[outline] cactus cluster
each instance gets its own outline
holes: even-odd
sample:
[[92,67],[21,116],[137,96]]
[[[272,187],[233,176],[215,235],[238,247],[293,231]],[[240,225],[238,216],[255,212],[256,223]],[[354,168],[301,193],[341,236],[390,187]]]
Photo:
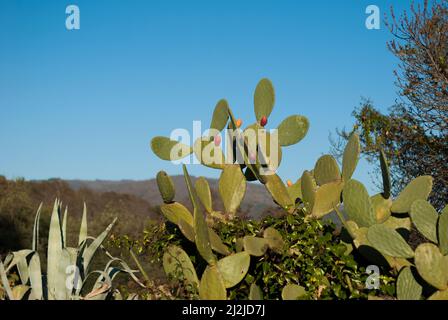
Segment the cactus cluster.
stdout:
[[[158,157],[164,160],[179,160],[192,154],[204,165],[222,171],[219,191],[223,199],[227,213],[234,213],[245,194],[246,181],[254,181],[258,180],[266,186],[274,201],[287,211],[291,211],[294,204],[287,191],[285,185],[276,173],[281,161],[282,147],[293,145],[301,141],[307,134],[309,127],[309,122],[306,117],[299,115],[292,115],[283,120],[274,131],[267,130],[266,126],[275,103],[275,92],[271,81],[263,78],[256,87],[254,97],[254,110],[256,122],[243,129],[241,119],[236,119],[226,100],[220,100],[215,107],[211,121],[209,133],[195,140],[192,147],[166,137],[158,136],[152,139],[151,148]],[[230,157],[233,159],[225,159],[230,154],[221,148],[222,132],[226,127],[227,140],[231,143],[226,145],[227,151],[231,150]],[[272,143],[273,139],[277,140]]]
[[[183,205],[170,199],[171,203],[166,203],[161,206],[161,211],[165,218],[178,226],[185,238],[194,243],[200,256],[208,263],[200,279],[191,260],[186,252],[180,246],[170,246],[163,256],[163,267],[167,275],[180,280],[198,292],[201,299],[208,300],[224,300],[228,297],[226,290],[235,286],[244,279],[248,272],[250,264],[250,255],[259,256],[264,254],[268,248],[277,251],[283,250],[283,239],[279,232],[273,228],[266,229],[262,238],[250,237],[244,237],[242,247],[236,252],[232,252],[221,240],[213,228],[208,225],[204,212],[212,219],[217,216],[221,218],[221,213],[213,211],[212,206],[209,186],[205,178],[198,179],[194,185],[184,164],[183,168],[185,180],[190,199],[193,206],[193,214]],[[164,177],[166,185],[172,185],[170,177],[164,172],[158,174],[158,177]],[[159,183],[159,190],[164,200],[165,198],[166,187]],[[254,296],[260,297],[259,291],[254,291]],[[219,260],[217,255],[222,256]]]
[[[93,258],[107,237],[116,221],[116,219],[96,238],[89,237],[87,231],[87,210],[85,204],[83,213],[77,247],[69,247],[66,236],[68,212],[67,207],[62,216],[62,203],[56,199],[52,212],[48,239],[46,273],[42,273],[41,260],[38,252],[39,244],[39,224],[42,208],[42,204],[37,211],[33,229],[32,248],[10,253],[4,261],[0,261],[0,281],[9,300],[102,300],[112,296],[119,297],[119,291],[113,291],[112,282],[117,275],[122,272],[129,274],[139,284],[143,286],[126,263],[122,260],[114,257],[106,252],[109,259],[103,270],[91,270]],[[16,269],[21,283],[11,288],[8,278],[8,274]],[[91,289],[88,280],[92,277],[96,277]]]

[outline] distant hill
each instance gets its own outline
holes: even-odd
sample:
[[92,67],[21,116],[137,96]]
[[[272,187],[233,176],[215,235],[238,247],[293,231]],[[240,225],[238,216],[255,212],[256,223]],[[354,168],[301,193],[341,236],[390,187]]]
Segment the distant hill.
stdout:
[[[129,194],[140,198],[146,201],[152,205],[158,205],[162,203],[155,178],[150,180],[137,181],[131,180],[112,181],[102,180],[66,180],[66,183],[75,190],[86,189],[98,192],[113,192],[121,194]],[[270,195],[262,185],[254,183],[248,183],[246,194],[240,209],[241,214],[254,218],[258,218],[270,214],[275,213],[275,206]],[[188,208],[190,203],[183,176],[172,176],[176,191],[176,195],[175,200],[184,203]],[[211,188],[214,205],[214,210],[222,210],[223,206],[219,196],[217,179],[207,179]],[[193,183],[197,178],[192,177]]]

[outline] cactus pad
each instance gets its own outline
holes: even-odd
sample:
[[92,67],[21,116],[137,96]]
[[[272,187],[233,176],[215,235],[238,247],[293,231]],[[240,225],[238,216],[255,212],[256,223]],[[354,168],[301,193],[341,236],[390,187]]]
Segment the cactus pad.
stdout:
[[382,223],[386,221],[391,216],[391,212],[390,209],[392,205],[392,200],[389,198],[384,198],[383,194],[377,194],[371,197],[371,201],[377,222]]
[[448,258],[445,256],[443,256],[438,247],[429,243],[425,243],[418,246],[415,252],[415,259],[414,259],[416,267],[421,277],[427,282],[436,288],[442,290],[448,289]]
[[260,122],[263,116],[268,118],[272,111],[275,103],[275,92],[272,83],[269,79],[262,79],[258,84],[255,90],[254,99],[254,109],[257,122]]
[[235,213],[244,197],[246,190],[246,181],[244,176],[241,170],[239,165],[226,165],[220,177],[219,182],[219,192],[221,196],[226,212]]
[[161,195],[164,202],[167,203],[171,203],[173,200],[175,196],[175,190],[173,182],[171,178],[166,172],[162,171],[159,171],[157,175],[156,179],[159,191]]
[[245,251],[250,254],[250,255],[259,257],[264,255],[266,252],[268,248],[268,241],[265,239],[252,236],[245,236],[243,239],[243,243]]
[[441,252],[445,255],[448,255],[448,206],[446,206],[441,212],[438,224],[438,230],[439,244]]
[[305,288],[301,286],[293,284],[288,284],[283,288],[282,293],[282,299],[285,300],[297,300],[304,296],[306,292]]
[[293,115],[288,117],[282,121],[278,127],[278,131],[279,145],[284,146],[288,146],[293,145],[301,141],[306,135],[309,129],[309,122],[306,117],[297,115]]
[[344,208],[349,220],[353,220],[361,227],[368,227],[376,223],[376,218],[371,201],[366,189],[363,184],[355,180],[351,179],[344,185],[343,192]]
[[318,159],[315,165],[314,172],[314,177],[318,185],[322,186],[324,184],[341,180],[341,175],[339,167],[334,157],[330,155],[324,155]]
[[229,119],[229,111],[228,113],[229,108],[228,103],[226,100],[222,99],[217,104],[214,110],[211,123],[210,128],[215,130],[222,131],[225,127]]
[[405,188],[398,196],[392,204],[391,211],[395,213],[409,213],[412,204],[415,200],[420,199],[427,200],[428,197],[432,189],[433,182],[433,178],[429,176],[420,176],[409,183]]
[[278,253],[282,253],[284,250],[285,243],[282,236],[279,231],[272,227],[268,227],[270,228],[265,229],[263,233],[263,237],[267,240],[267,243],[270,249]]
[[265,186],[270,193],[274,200],[283,208],[288,211],[291,206],[293,206],[293,202],[290,197],[286,186],[281,179],[277,174],[272,174],[274,175],[269,175],[265,176],[266,181]]
[[164,204],[160,206],[160,209],[165,218],[171,222],[178,225],[180,220],[185,220],[188,224],[193,225],[193,217],[189,210],[184,206],[180,203],[176,202],[168,204]]
[[258,286],[254,283],[252,283],[250,287],[249,298],[249,300],[263,300],[263,295],[261,290],[259,286]]
[[218,261],[217,266],[220,273],[221,274],[226,288],[231,288],[238,284],[239,282],[243,280],[247,273],[250,265],[250,255],[246,252],[241,252],[234,254],[230,255]]
[[204,177],[201,177],[196,180],[195,184],[195,188],[199,199],[208,213],[210,213],[213,211],[212,206],[212,200],[210,188],[208,182]]
[[199,281],[196,272],[192,263],[189,257],[185,251],[179,247],[172,245],[167,250],[163,256],[163,267],[166,275],[179,279],[179,277],[183,280],[197,288],[199,287]]
[[201,300],[227,300],[227,294],[223,279],[217,267],[218,266],[207,266],[202,276],[200,283],[199,291],[199,295]]
[[397,298],[400,300],[420,300],[422,293],[422,287],[415,279],[411,267],[404,267],[401,271],[398,277],[397,282]]
[[367,238],[371,245],[380,252],[385,255],[401,258],[411,258],[414,256],[414,252],[398,232],[381,224],[377,224],[372,226],[368,229]]
[[182,159],[191,154],[193,151],[191,147],[176,141],[170,139],[166,137],[159,136],[152,139],[151,144],[151,149],[160,159],[170,161],[174,161]]
[[315,193],[315,198],[314,205],[312,209],[312,215],[317,218],[320,218],[334,211],[334,208],[340,204],[341,193],[344,185],[340,182],[330,182],[332,183],[327,183],[317,189]]
[[435,209],[425,200],[420,199],[413,202],[411,209],[409,213],[413,223],[421,234],[431,241],[437,243],[437,224],[439,215]]
[[350,180],[356,168],[359,158],[360,150],[360,146],[359,137],[356,133],[352,133],[344,150],[343,156],[342,175],[344,181]]

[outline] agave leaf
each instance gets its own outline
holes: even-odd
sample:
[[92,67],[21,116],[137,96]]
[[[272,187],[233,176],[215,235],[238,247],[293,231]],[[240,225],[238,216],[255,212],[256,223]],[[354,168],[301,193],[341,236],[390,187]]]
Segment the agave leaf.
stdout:
[[304,287],[294,284],[288,284],[283,288],[282,293],[282,299],[285,300],[297,300],[304,296],[306,293],[306,291]]
[[62,223],[62,234],[63,242],[64,246],[67,246],[67,228],[68,210],[68,206],[65,207]]
[[391,211],[395,213],[409,213],[412,203],[416,200],[420,199],[427,200],[428,197],[432,189],[433,182],[433,178],[429,176],[420,176],[410,182],[398,196],[392,204]]
[[213,211],[212,206],[212,200],[210,188],[208,182],[204,177],[201,177],[196,180],[195,184],[195,188],[199,198],[205,209],[209,214]]
[[34,253],[31,259],[29,264],[30,282],[32,290],[31,295],[32,298],[38,300],[42,300],[43,296],[42,276],[40,258],[39,259],[39,255],[36,251],[36,253]]
[[219,179],[219,192],[221,196],[226,212],[235,213],[244,197],[246,190],[246,183],[244,175],[242,173],[239,165],[226,165]]
[[100,270],[96,270],[89,273],[84,280],[82,287],[79,291],[84,291],[86,284],[90,282],[86,281],[93,275],[98,274],[103,277],[103,280],[99,287],[97,282],[95,282],[95,285],[91,291],[84,297],[81,299],[88,300],[96,300],[105,298],[104,293],[108,291],[112,286],[112,281],[108,274],[108,273],[105,272]]
[[83,272],[87,272],[87,271],[89,267],[90,263],[98,249],[104,241],[112,229],[115,224],[117,220],[117,218],[115,218],[111,224],[89,245],[82,254],[83,262]]
[[257,122],[259,122],[264,115],[267,119],[272,112],[275,102],[275,93],[274,88],[271,81],[265,78],[260,81],[257,86],[255,91],[254,98],[254,109]]
[[387,227],[381,224],[377,224],[372,226],[368,229],[367,236],[368,241],[372,244],[373,247],[382,253],[393,257],[404,258],[411,258],[415,256],[413,251],[399,233],[394,230]]
[[0,259],[0,277],[2,285],[2,286],[5,290],[9,300],[15,300],[14,296],[10,287],[6,272],[3,264]]
[[60,216],[60,204],[58,200],[56,200],[54,206],[53,211],[51,216],[49,234],[48,239],[47,262],[47,278],[48,296],[49,300],[57,299],[58,275],[58,270],[59,260],[62,254],[63,244],[61,225]]
[[39,238],[39,225],[41,212],[43,204],[44,203],[41,203],[37,211],[35,218],[33,230],[33,234],[32,249],[33,251],[37,251],[38,250]]
[[404,267],[401,271],[398,277],[397,282],[397,298],[400,300],[420,300],[422,293],[422,287],[415,279],[413,275],[412,271],[410,267]]
[[309,122],[306,117],[297,115],[293,115],[283,120],[281,124],[276,128],[278,129],[279,145],[284,146],[294,145],[302,140],[306,135],[309,129]]
[[166,137],[159,136],[152,139],[151,144],[151,149],[160,159],[170,161],[176,161],[184,158],[190,155],[194,151],[191,147],[179,142],[170,139]]
[[344,209],[347,214],[349,220],[353,220],[361,227],[368,227],[376,223],[376,216],[372,205],[371,200],[366,189],[363,184],[355,180],[351,179],[345,183],[343,190]]
[[356,133],[352,133],[349,139],[343,154],[342,176],[344,181],[348,182],[351,178],[356,168],[359,158],[360,150],[360,146],[359,137]]
[[409,213],[413,223],[419,231],[423,235],[428,239],[433,242],[437,243],[437,226],[439,215],[435,209],[425,200],[420,199],[415,201],[414,201],[411,207],[410,213]]
[[332,182],[337,182],[341,179],[341,175],[339,167],[334,157],[330,155],[324,155],[318,159],[315,165],[314,172],[314,177],[318,185],[322,186],[325,184]]
[[88,233],[87,216],[87,210],[86,203],[84,203],[83,212],[80,230],[79,235],[78,245],[81,245],[87,238]]
[[234,254],[230,255],[218,261],[217,266],[220,273],[223,279],[224,284],[226,288],[231,288],[235,286],[244,279],[248,271],[250,264],[250,255],[246,252],[241,252]]
[[54,296],[55,300],[66,300],[70,297],[71,293],[71,288],[67,285],[68,271],[68,267],[72,265],[71,262],[71,257],[69,252],[67,249],[63,248],[60,252],[59,258],[57,262],[57,272],[55,280],[55,287]]
[[219,271],[217,265],[214,266],[207,266],[202,276],[200,283],[199,291],[199,295],[201,300],[227,300],[227,294],[223,278]]

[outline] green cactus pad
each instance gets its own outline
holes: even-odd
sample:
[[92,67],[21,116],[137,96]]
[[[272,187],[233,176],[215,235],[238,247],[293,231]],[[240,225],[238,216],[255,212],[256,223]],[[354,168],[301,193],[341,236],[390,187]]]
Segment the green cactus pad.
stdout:
[[268,227],[270,228],[265,229],[263,233],[263,238],[267,240],[267,243],[270,249],[274,251],[274,252],[281,253],[283,252],[285,247],[285,243],[282,236],[279,231],[272,227]]
[[213,229],[209,228],[209,235],[211,247],[214,251],[219,253],[223,255],[227,255],[231,254],[231,253],[228,247],[224,244],[219,236]]
[[428,300],[441,300],[443,301],[448,300],[448,290],[439,291],[441,290],[439,290],[429,297]]
[[293,145],[301,141],[306,135],[309,129],[309,122],[307,118],[303,116],[297,115],[292,115],[283,120],[277,129],[278,129],[279,144],[282,146],[288,146]]
[[318,159],[315,165],[314,172],[314,177],[318,185],[322,186],[327,183],[334,182],[341,180],[341,175],[339,167],[335,159],[330,155],[324,155]]
[[201,177],[196,180],[195,184],[195,188],[199,199],[208,213],[210,213],[213,211],[212,206],[212,200],[210,188],[208,182],[204,177]]
[[201,164],[208,167],[215,169],[222,169],[225,164],[225,157],[220,147],[215,146],[214,142],[208,141],[210,140],[205,140],[201,137],[196,140],[194,144],[193,150],[196,157]]
[[182,219],[180,220],[179,221],[178,226],[182,233],[189,241],[194,242],[195,242],[195,235],[193,225],[186,222],[186,221]]
[[371,201],[376,218],[377,223],[382,223],[386,221],[391,215],[391,211],[390,209],[392,205],[392,200],[389,198],[384,198],[383,194],[377,194],[371,197]]
[[424,236],[431,241],[436,243],[438,242],[437,235],[437,224],[439,217],[439,215],[435,209],[425,200],[420,199],[413,202],[410,212],[409,212],[412,222],[416,227],[419,232]]
[[289,185],[287,188],[290,199],[294,202],[298,199],[302,199],[301,183],[301,179],[299,179],[293,185],[289,187]]
[[306,295],[306,291],[304,287],[298,285],[292,284],[288,284],[283,288],[282,293],[282,299],[285,300],[298,300],[304,296]]
[[414,252],[398,232],[381,224],[377,224],[370,227],[367,233],[367,238],[371,245],[380,252],[385,255],[401,258],[411,258],[414,256]]
[[389,199],[391,195],[391,182],[389,168],[386,157],[382,149],[380,151],[380,164],[382,176],[383,186],[383,191],[382,195],[384,199]]
[[399,195],[392,204],[391,211],[395,213],[409,213],[412,203],[416,200],[421,199],[426,200],[431,192],[433,183],[433,178],[429,176],[420,176],[409,183],[405,188]]
[[250,255],[259,257],[264,255],[266,252],[268,248],[268,241],[265,239],[252,236],[245,236],[243,239],[243,244],[245,251],[250,254]]
[[201,300],[227,300],[227,294],[224,282],[222,276],[218,270],[217,266],[207,266],[202,276],[200,283],[199,291],[199,295]]
[[260,81],[257,86],[255,90],[254,99],[254,109],[257,122],[259,122],[263,116],[268,118],[272,111],[275,103],[275,93],[274,88],[271,81],[265,78]]
[[330,182],[320,187],[316,190],[315,197],[314,205],[312,209],[312,215],[317,218],[320,218],[334,211],[334,208],[340,204],[341,193],[344,185],[340,182]]
[[220,177],[219,182],[219,192],[221,196],[226,212],[231,213],[235,213],[244,197],[246,190],[246,181],[244,176],[242,173],[239,165],[226,165]]
[[191,147],[176,141],[170,139],[166,137],[159,136],[151,139],[151,148],[155,155],[157,155],[160,159],[170,161],[174,161],[182,159],[189,155],[194,151]]
[[220,273],[221,274],[226,288],[231,288],[238,284],[239,282],[243,280],[247,273],[250,265],[250,255],[246,252],[241,252],[234,254],[230,255],[218,261],[217,266]]
[[366,189],[363,184],[355,180],[352,179],[344,184],[343,192],[344,208],[349,220],[353,220],[361,227],[368,227],[376,223],[376,218],[371,201]]
[[301,190],[303,198],[303,202],[304,202],[309,212],[311,212],[315,202],[316,192],[316,184],[312,175],[309,171],[305,171],[302,175],[301,182],[302,180],[301,186]]
[[175,191],[174,184],[171,178],[166,172],[162,171],[159,171],[157,175],[156,179],[159,191],[161,195],[164,202],[167,203],[171,203],[173,200],[175,196]]
[[415,257],[414,261],[417,269],[420,275],[423,279],[434,287],[440,290],[444,290],[448,289],[448,258],[445,256],[443,256],[438,247],[429,243],[425,243],[418,246],[415,252]]
[[422,287],[415,279],[411,267],[404,267],[401,271],[398,277],[397,282],[397,298],[400,300],[420,300],[422,293]]
[[177,246],[171,245],[167,250],[163,256],[163,267],[166,275],[179,279],[179,277],[184,280],[189,284],[195,286],[193,287],[199,288],[199,281],[196,272],[192,263],[188,255],[184,250]]
[[249,300],[256,301],[264,300],[263,299],[263,294],[259,286],[258,286],[254,283],[252,283],[250,287],[249,298]]
[[240,252],[244,250],[244,243],[243,238],[237,238],[235,241],[235,246],[236,252]]
[[180,203],[176,202],[168,204],[164,204],[160,206],[160,209],[165,218],[171,222],[178,225],[180,220],[185,220],[188,224],[193,225],[193,217],[189,210],[184,206]]
[[448,255],[448,206],[446,206],[441,212],[438,224],[438,230],[439,244],[441,252],[445,255]]
[[342,176],[344,181],[349,181],[351,178],[356,168],[359,158],[360,150],[360,146],[359,137],[356,133],[352,133],[350,137],[344,151],[343,155]]
[[215,130],[222,131],[225,127],[229,119],[229,111],[228,113],[229,108],[228,103],[226,100],[222,99],[217,104],[214,110],[211,123],[210,128]]
[[274,174],[265,176],[266,181],[265,186],[267,190],[268,190],[272,197],[276,202],[278,204],[284,209],[288,211],[293,205],[293,202],[290,197],[286,186],[281,179],[277,174]]
[[381,224],[394,230],[400,229],[404,229],[410,231],[411,231],[412,225],[411,219],[408,217],[404,217],[402,218],[398,217],[390,216],[386,221]]

